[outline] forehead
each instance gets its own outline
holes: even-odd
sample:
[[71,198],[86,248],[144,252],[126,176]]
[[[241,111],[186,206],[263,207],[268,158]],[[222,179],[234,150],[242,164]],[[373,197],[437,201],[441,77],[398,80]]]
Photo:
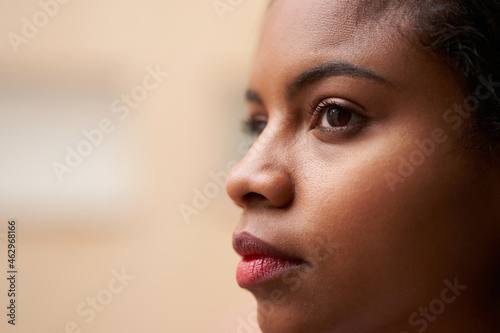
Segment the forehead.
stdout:
[[387,60],[386,56],[397,57],[405,57],[408,50],[406,43],[396,27],[401,25],[401,16],[395,12],[381,17],[375,20],[359,20],[359,13],[360,1],[344,0],[277,0],[272,5],[267,14],[256,58],[256,64],[254,74],[273,75],[277,73],[290,75],[321,64],[326,62],[337,61],[349,62],[359,66],[372,67]]
[[[273,3],[268,12],[264,29],[265,34],[272,36],[274,33],[283,34],[281,39],[283,42],[300,40],[314,42],[309,45],[313,46],[318,42],[328,43],[333,39],[341,40],[349,37],[356,29],[355,19],[357,5],[358,1],[339,0],[335,1],[315,0],[278,0]],[[311,36],[316,37],[315,41],[311,41]]]
[[318,37],[325,42],[332,38],[347,38],[356,32],[375,27],[394,27],[400,25],[409,12],[417,10],[413,6],[403,1],[377,0],[283,0],[274,0],[267,14],[266,27],[271,32],[276,26],[276,22],[280,23],[279,29],[284,29],[288,32],[293,32],[294,37],[310,37],[312,33],[316,32]]

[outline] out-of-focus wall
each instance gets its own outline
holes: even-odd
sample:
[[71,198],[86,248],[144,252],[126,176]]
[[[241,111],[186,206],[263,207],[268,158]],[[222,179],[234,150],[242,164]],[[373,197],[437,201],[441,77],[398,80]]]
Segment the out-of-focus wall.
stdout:
[[7,221],[15,219],[17,226],[15,269],[16,273],[16,326],[7,323],[9,281],[0,278],[0,331],[30,333],[87,332],[91,333],[128,332],[257,332],[253,297],[237,286],[234,276],[238,258],[232,251],[230,236],[240,214],[226,196],[223,183],[227,167],[242,157],[239,147],[247,141],[240,132],[240,121],[244,116],[243,95],[267,0],[198,0],[194,1],[142,0],[123,1],[113,0],[0,0],[0,276],[7,276]]

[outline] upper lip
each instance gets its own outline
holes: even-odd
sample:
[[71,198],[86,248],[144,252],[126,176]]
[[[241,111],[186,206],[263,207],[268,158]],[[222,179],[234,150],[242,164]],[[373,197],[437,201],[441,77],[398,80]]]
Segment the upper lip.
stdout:
[[250,258],[267,257],[291,261],[298,261],[303,262],[304,260],[287,254],[270,245],[256,237],[246,232],[235,234],[233,236],[233,247],[236,252],[240,255],[245,258]]

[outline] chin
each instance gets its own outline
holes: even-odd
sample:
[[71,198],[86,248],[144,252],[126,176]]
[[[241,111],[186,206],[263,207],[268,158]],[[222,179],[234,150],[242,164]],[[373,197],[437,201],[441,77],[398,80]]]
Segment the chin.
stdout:
[[335,331],[331,324],[331,318],[323,315],[318,316],[318,312],[314,313],[314,308],[302,303],[299,299],[286,301],[284,304],[274,304],[269,301],[257,298],[258,302],[258,323],[263,333],[330,333]]

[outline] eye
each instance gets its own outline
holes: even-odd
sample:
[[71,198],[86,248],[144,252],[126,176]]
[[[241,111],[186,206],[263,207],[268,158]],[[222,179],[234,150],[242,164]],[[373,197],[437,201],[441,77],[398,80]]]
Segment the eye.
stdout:
[[267,118],[263,116],[256,116],[244,121],[243,125],[244,127],[244,131],[249,134],[256,137],[260,135],[264,130],[267,125]]
[[316,128],[327,131],[346,131],[360,127],[365,122],[365,118],[355,111],[353,107],[346,105],[346,103],[333,99],[322,101],[319,105],[312,109],[312,113],[314,118],[313,121],[312,128]]
[[349,125],[355,116],[351,111],[343,109],[336,107],[332,107],[323,112],[321,119],[321,127],[340,127],[344,126]]

